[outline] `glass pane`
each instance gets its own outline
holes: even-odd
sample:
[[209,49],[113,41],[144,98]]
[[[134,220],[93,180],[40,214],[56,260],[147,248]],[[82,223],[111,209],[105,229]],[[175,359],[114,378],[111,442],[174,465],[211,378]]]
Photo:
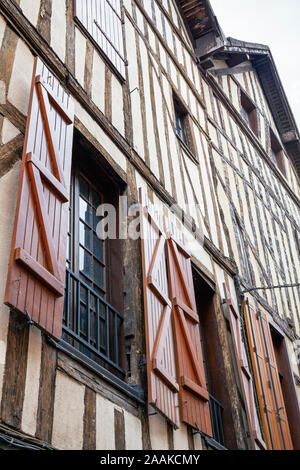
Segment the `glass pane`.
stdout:
[[79,179],[79,184],[80,194],[86,199],[89,201],[90,200],[89,195],[89,185],[86,180],[81,177]]
[[91,236],[91,231],[86,225],[81,222],[80,221],[79,232],[80,244],[90,250],[91,248],[90,244]]
[[80,247],[79,260],[79,267],[80,271],[84,273],[86,276],[91,277],[91,257],[84,249]]
[[101,197],[99,193],[94,190],[92,190],[92,202],[93,206],[97,209],[98,207],[101,203]]
[[100,263],[94,259],[93,262],[93,280],[98,286],[103,287],[104,287],[104,269]]
[[95,233],[93,233],[93,253],[99,260],[103,262],[103,241],[99,239]]
[[96,210],[92,209],[93,217],[93,228],[96,232],[97,224],[101,221],[101,217],[97,216],[96,214]]
[[80,196],[79,203],[79,208],[80,218],[90,225],[90,207]]
[[81,303],[80,312],[80,331],[81,335],[87,336],[87,311],[86,307],[82,304]]

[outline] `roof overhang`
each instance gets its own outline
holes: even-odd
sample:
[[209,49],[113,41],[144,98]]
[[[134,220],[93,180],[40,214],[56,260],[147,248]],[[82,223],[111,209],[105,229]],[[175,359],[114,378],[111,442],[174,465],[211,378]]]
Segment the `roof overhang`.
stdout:
[[283,144],[294,165],[299,176],[300,176],[300,137],[298,128],[283,87],[273,58],[269,47],[264,45],[246,42],[231,38],[226,38],[211,7],[209,0],[177,0],[194,40],[195,52],[204,69],[210,69],[213,65],[212,59],[224,59],[229,67],[235,67],[246,61],[251,61],[253,67],[256,71],[258,76]]

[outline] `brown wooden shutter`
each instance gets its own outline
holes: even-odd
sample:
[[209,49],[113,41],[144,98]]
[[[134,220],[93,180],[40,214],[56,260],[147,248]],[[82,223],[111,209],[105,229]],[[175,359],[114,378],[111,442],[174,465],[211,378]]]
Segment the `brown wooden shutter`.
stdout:
[[272,340],[269,324],[265,313],[256,310],[245,301],[244,304],[244,312],[246,323],[247,334],[250,346],[250,351],[258,397],[266,440],[269,449],[278,450],[289,450],[293,449],[287,417],[280,382]]
[[179,425],[179,410],[178,395],[179,387],[176,377],[175,350],[174,346],[172,317],[172,305],[169,294],[168,280],[166,260],[166,239],[159,216],[154,214],[152,206],[140,190],[141,216],[141,232],[143,275],[144,304],[147,354],[148,401],[172,422],[177,426]]
[[235,307],[229,291],[225,283],[224,288],[225,298],[230,328],[233,340],[234,348],[238,369],[239,376],[245,405],[245,409],[249,426],[251,441],[254,449],[266,449],[266,444],[261,432],[254,396],[252,376],[249,369],[244,342],[242,341],[240,317],[238,311]]
[[[168,260],[168,270],[174,320],[175,339],[178,373],[181,420],[193,427],[198,428],[209,436],[212,436],[212,428],[209,407],[209,395],[207,390],[201,346],[199,323],[199,317],[197,312],[190,255],[185,248],[183,236],[179,242],[179,237],[174,238],[175,231],[172,227],[172,235],[169,229],[167,246]],[[168,221],[165,222],[169,225]]]
[[106,55],[121,75],[125,78],[125,67],[124,50],[120,0],[74,0],[74,11],[75,17],[87,31],[96,43]]
[[63,311],[66,254],[68,206],[73,134],[73,118],[74,112],[73,103],[62,87],[40,60],[36,57],[34,65],[32,84],[24,146],[15,221],[5,296],[5,304],[27,315],[42,329],[57,339],[61,338],[62,317]]

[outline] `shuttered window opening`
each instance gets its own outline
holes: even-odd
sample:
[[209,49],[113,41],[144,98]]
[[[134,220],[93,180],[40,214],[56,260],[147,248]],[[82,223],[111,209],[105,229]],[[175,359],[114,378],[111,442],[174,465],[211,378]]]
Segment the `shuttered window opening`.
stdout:
[[[101,219],[97,212],[98,207],[104,203],[114,204],[114,200],[119,197],[119,188],[106,176],[101,168],[86,159],[78,143],[74,156],[72,173],[71,197],[68,239],[67,272],[64,313],[63,318],[63,340],[99,365],[107,369],[123,380],[125,376],[124,358],[122,300],[122,268],[121,249],[116,249],[113,244],[120,244],[120,240],[101,240],[97,235],[97,226]],[[117,295],[120,300],[116,300]]]
[[117,70],[124,79],[125,77],[125,65],[123,37],[120,0],[74,0],[74,13],[75,17],[84,28]]
[[192,271],[190,256],[183,245],[183,240],[165,235],[171,228],[166,218],[162,218],[153,212],[153,208],[143,193],[140,192],[142,240],[143,276],[145,306],[147,353],[148,388],[149,402],[164,414],[172,422],[178,426],[178,410],[180,410],[180,420],[195,428],[199,429],[211,437],[212,431],[209,407],[209,395],[207,389],[200,341],[199,320],[197,312],[193,286]]
[[260,417],[257,411],[254,394],[253,382],[247,359],[245,345],[242,339],[242,333],[240,317],[238,310],[235,306],[229,290],[224,283],[224,289],[227,312],[232,338],[233,338],[234,350],[238,370],[239,378],[241,385],[245,408],[250,434],[251,443],[253,449],[260,450],[266,449],[266,445],[260,425]]
[[29,315],[36,325],[57,339],[61,338],[67,238],[69,189],[72,151],[74,106],[71,99],[40,59],[35,58],[23,154],[14,228],[4,303],[24,314]]
[[266,439],[268,449],[277,450],[292,450],[293,448],[281,386],[269,324],[265,313],[255,309],[245,301],[244,304],[244,312],[246,323],[247,335],[250,347],[251,358],[262,419],[264,432]]

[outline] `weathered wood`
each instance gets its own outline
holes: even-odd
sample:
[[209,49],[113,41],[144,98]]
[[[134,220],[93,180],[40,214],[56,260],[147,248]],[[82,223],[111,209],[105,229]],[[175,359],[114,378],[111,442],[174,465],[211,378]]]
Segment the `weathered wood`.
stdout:
[[115,439],[115,449],[118,450],[124,450],[126,449],[125,436],[125,428],[124,413],[115,408],[114,411],[114,419]]
[[26,319],[17,313],[12,311],[10,315],[7,339],[7,351],[6,355],[2,397],[1,408],[1,420],[8,425],[20,430],[21,425],[23,404],[25,391],[25,387],[27,364],[28,345],[29,335],[29,326],[26,321]]
[[49,344],[45,336],[43,334],[42,339],[41,373],[40,375],[39,394],[37,417],[36,437],[46,442],[51,443],[52,435],[54,410],[55,392],[56,365],[57,357],[57,352],[55,348]]
[[83,430],[83,450],[96,450],[96,393],[92,390],[86,386],[85,393],[85,400],[84,398],[85,408],[83,422],[84,425]]

